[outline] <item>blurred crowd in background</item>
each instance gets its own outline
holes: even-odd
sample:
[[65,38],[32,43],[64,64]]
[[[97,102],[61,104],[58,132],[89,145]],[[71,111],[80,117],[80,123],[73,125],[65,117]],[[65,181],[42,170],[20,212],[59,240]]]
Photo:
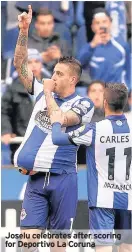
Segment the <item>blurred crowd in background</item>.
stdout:
[[[77,92],[84,96],[89,96],[95,104],[95,111],[92,121],[98,121],[104,119],[103,102],[103,93],[106,82],[124,83],[128,86],[129,96],[124,112],[129,117],[132,106],[131,75],[131,63],[132,59],[131,48],[131,1],[38,1],[11,1],[9,2],[1,1],[1,32],[2,36],[1,51],[2,51],[1,58],[2,108],[2,164],[5,165],[12,163],[14,153],[19,144],[9,144],[12,138],[16,136],[24,136],[35,100],[27,92],[24,88],[13,65],[13,57],[19,31],[17,24],[17,16],[24,11],[27,11],[28,5],[31,4],[33,11],[33,17],[29,32],[28,47],[28,64],[34,75],[40,82],[42,78],[51,78],[53,69],[58,60],[62,56],[74,56],[82,63],[83,71],[81,79],[76,88]],[[81,147],[78,153],[78,164],[85,164],[84,151],[84,147]],[[101,13],[105,13],[102,17]]]

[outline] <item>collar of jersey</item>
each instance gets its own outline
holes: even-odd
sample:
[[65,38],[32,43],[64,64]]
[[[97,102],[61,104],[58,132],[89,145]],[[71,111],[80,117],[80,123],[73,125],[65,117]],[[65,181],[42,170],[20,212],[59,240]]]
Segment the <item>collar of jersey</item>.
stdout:
[[125,120],[126,118],[124,114],[120,115],[115,115],[107,116],[104,118],[111,120]]
[[74,93],[64,98],[59,97],[59,95],[55,94],[54,93],[54,98],[61,99],[59,100],[67,101],[77,96],[77,93],[75,91]]

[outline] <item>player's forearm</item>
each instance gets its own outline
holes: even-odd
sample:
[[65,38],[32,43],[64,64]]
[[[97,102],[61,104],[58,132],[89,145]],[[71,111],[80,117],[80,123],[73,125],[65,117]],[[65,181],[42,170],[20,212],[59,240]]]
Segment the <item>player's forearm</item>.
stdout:
[[53,97],[51,91],[47,90],[44,91],[45,97],[46,102],[49,118],[53,112],[59,110],[60,110],[59,106],[58,106]]
[[53,123],[52,128],[52,140],[54,145],[59,145],[57,146],[64,145],[69,145],[72,143],[69,141],[69,137],[67,133],[63,133],[61,130],[61,124],[57,122],[55,123]]
[[[73,111],[69,110],[69,111],[64,113],[62,112],[63,119],[64,123],[63,121],[63,126],[67,127],[70,126],[76,125],[80,123],[80,119],[79,116],[75,113]],[[45,95],[46,103],[48,111],[49,118],[54,111],[59,111],[59,110],[61,111],[60,107],[57,104],[52,95],[51,91],[47,90],[44,91]]]
[[27,89],[30,92],[32,89],[32,84],[33,76],[32,72],[28,69],[28,54],[27,50],[28,38],[28,29],[24,30],[21,30],[20,28],[20,30],[16,46],[15,50],[14,59],[14,66],[15,66],[18,73],[24,85]]
[[[28,35],[28,29],[24,30],[20,30],[19,33],[19,34],[15,50],[14,59],[14,65],[18,71],[19,68],[20,69],[23,63],[23,61],[27,61],[27,57],[28,55],[27,51]],[[22,74],[23,76],[23,73]]]

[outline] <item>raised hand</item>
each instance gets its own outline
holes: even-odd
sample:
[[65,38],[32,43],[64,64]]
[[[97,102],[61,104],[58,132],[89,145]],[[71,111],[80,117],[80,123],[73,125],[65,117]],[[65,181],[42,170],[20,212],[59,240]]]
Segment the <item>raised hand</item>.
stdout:
[[21,30],[25,30],[29,29],[30,24],[32,20],[32,9],[31,5],[28,5],[28,13],[24,12],[22,14],[18,15],[18,25]]
[[102,42],[101,34],[95,34],[93,39],[90,44],[92,48],[94,48],[99,45],[103,43]]

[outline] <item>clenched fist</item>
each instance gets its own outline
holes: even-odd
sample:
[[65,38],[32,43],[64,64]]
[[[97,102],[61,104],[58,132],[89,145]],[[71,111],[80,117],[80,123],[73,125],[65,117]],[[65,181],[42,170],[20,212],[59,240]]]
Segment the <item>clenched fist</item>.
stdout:
[[43,85],[43,89],[45,93],[47,91],[54,92],[55,84],[53,80],[51,79],[43,79],[42,81]]
[[18,25],[21,30],[25,30],[29,29],[30,24],[32,20],[32,9],[31,5],[28,5],[28,13],[24,12],[22,14],[18,15],[18,21],[19,21]]
[[102,39],[100,34],[95,34],[93,38],[93,39],[90,44],[92,48],[96,48],[95,47],[102,44]]

